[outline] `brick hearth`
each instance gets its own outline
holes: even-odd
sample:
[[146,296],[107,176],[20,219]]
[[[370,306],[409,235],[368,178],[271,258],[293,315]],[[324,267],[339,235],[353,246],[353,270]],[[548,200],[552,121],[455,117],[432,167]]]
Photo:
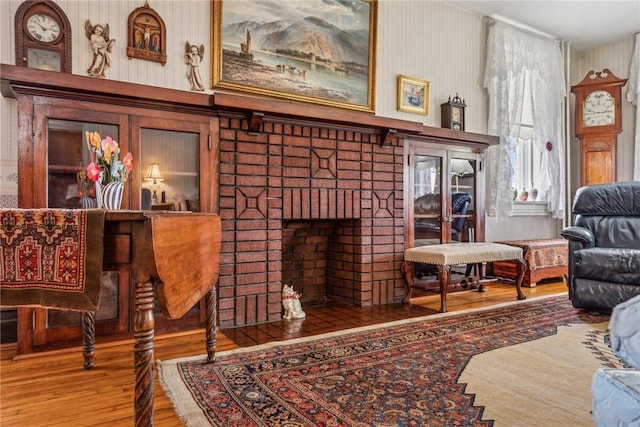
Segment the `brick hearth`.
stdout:
[[[403,190],[403,150],[394,139],[387,147],[380,147],[379,135],[371,130],[344,130],[319,126],[265,122],[260,133],[249,133],[246,120],[234,117],[220,119],[220,213],[223,220],[223,242],[219,288],[219,321],[222,328],[272,321],[281,318],[281,283],[293,283],[295,288],[303,293],[303,302],[322,302],[324,298],[361,306],[399,302],[404,294],[404,285],[399,268],[404,248],[402,198]],[[308,253],[306,259],[292,256],[312,242],[324,251]],[[293,263],[299,271],[300,278],[291,276]],[[301,277],[314,278],[316,283],[301,281]]]

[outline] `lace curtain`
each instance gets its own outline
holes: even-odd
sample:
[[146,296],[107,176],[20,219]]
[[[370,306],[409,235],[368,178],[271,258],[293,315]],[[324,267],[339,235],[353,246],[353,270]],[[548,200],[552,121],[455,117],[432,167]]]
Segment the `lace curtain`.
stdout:
[[635,47],[632,59],[629,76],[629,86],[626,99],[636,107],[635,141],[634,158],[634,166],[633,179],[640,182],[640,108],[637,107],[640,103],[640,33],[635,35]]
[[[488,216],[505,217],[512,211],[511,167],[508,156],[514,155],[522,122],[522,112],[528,107],[532,113],[534,148],[542,154],[541,181],[535,185],[548,204],[548,208],[554,218],[563,218],[565,209],[565,183],[562,103],[566,93],[563,70],[563,61],[559,42],[536,36],[500,22],[494,22],[489,31],[484,85],[488,89],[489,103],[488,134],[500,136],[500,145],[487,149],[487,186],[486,203]],[[531,105],[524,105],[525,99],[531,99]],[[530,90],[530,96],[525,96],[525,90]],[[531,85],[525,84],[528,78]]]

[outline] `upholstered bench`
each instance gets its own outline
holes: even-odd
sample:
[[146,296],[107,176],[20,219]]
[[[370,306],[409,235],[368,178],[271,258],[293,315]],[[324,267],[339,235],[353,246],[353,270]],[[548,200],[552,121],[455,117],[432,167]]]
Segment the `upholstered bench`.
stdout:
[[[526,266],[523,282],[523,286],[528,287],[535,287],[539,280],[550,278],[562,277],[565,281],[568,273],[568,242],[564,239],[534,239],[532,240],[521,240],[496,242],[508,245],[522,248]],[[493,272],[494,276],[512,279],[516,278],[516,267],[514,261],[501,261],[493,263]]]
[[479,264],[490,262],[511,260],[516,263],[518,275],[516,283],[517,299],[521,300],[526,298],[521,289],[525,268],[522,249],[517,247],[498,243],[472,242],[460,242],[414,247],[405,250],[402,269],[406,282],[407,289],[403,302],[409,304],[412,292],[414,275],[414,263],[432,264],[438,266],[441,303],[440,312],[447,312],[446,297],[447,289],[450,283],[451,275],[450,267],[454,265],[467,264]]

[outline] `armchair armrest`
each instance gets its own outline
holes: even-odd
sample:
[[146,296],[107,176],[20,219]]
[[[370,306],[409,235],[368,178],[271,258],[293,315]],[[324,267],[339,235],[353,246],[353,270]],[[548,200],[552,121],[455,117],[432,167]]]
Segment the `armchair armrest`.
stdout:
[[565,227],[561,232],[561,236],[567,240],[576,242],[582,244],[583,248],[591,248],[595,246],[595,237],[591,231],[585,228],[576,226]]

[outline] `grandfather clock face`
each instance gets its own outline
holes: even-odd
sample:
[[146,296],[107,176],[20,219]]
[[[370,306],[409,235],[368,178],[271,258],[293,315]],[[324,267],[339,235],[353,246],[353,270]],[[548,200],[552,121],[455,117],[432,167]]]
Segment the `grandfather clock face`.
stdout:
[[16,58],[16,65],[43,70],[71,73],[71,28],[68,20],[62,9],[51,0],[28,0],[21,5],[16,13],[15,22]]
[[613,125],[615,122],[615,101],[613,97],[609,92],[602,90],[597,90],[586,96],[583,105],[583,122],[585,127]]

